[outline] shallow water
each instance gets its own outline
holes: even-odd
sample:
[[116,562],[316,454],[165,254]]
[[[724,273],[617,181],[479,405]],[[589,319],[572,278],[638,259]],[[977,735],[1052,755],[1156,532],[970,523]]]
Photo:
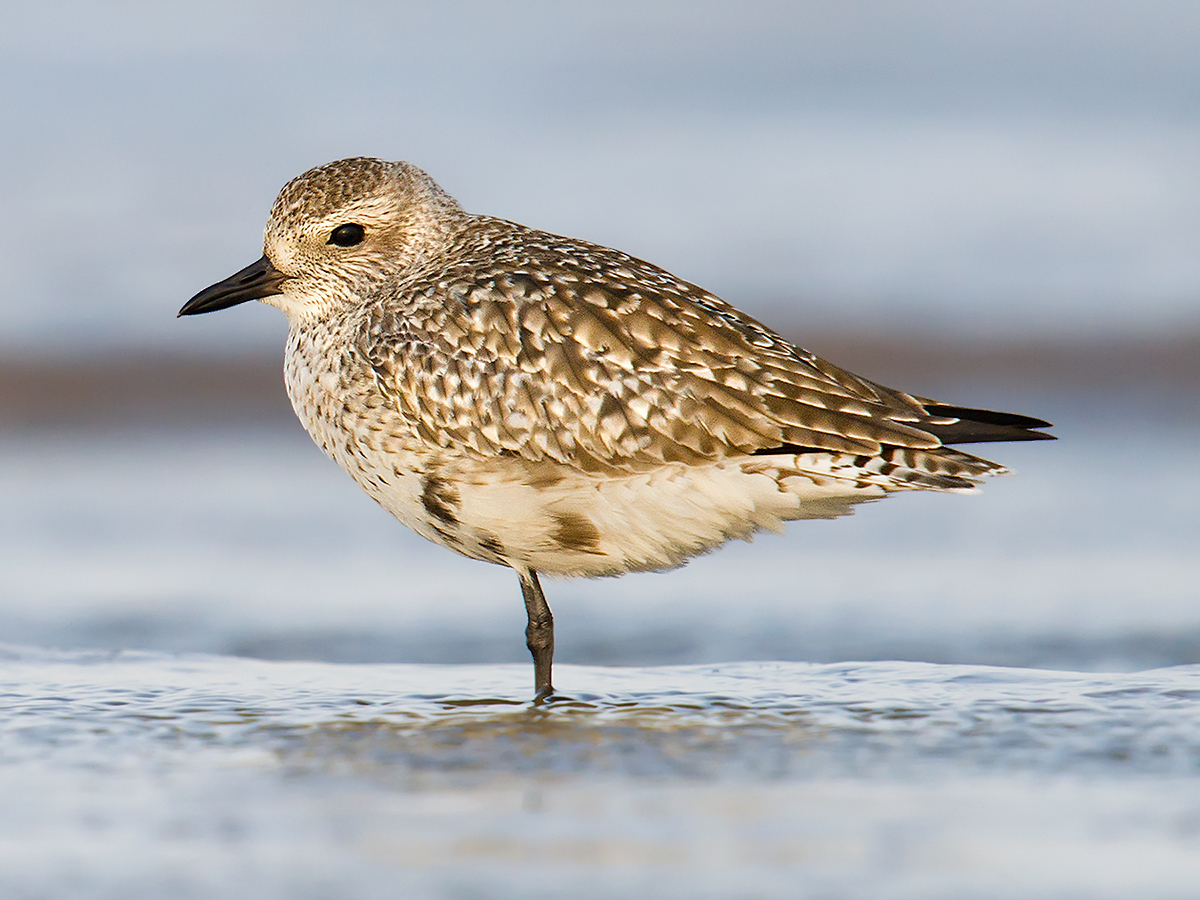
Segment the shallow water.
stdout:
[[334,665],[140,653],[51,652],[8,646],[0,659],[5,716],[0,735],[0,894],[6,897],[601,897],[634,889],[668,897],[929,897],[1194,897],[1200,854],[1200,665],[1114,675],[906,663],[828,664],[760,663],[648,668],[561,667],[557,679],[565,698],[539,709],[528,705],[527,666]]
[[511,572],[462,559],[416,539],[378,510],[297,431],[6,434],[0,449],[0,771],[0,898],[497,898],[516,897],[1192,898],[1200,872],[1200,483],[1185,474],[1199,437],[1195,425],[1125,409],[996,402],[1062,422],[1060,444],[986,448],[1021,474],[989,483],[978,497],[908,495],[863,507],[851,519],[793,524],[787,534],[734,545],[668,575],[545,584],[556,614],[559,702],[533,709],[519,593]]
[[[817,661],[898,659],[1112,671],[1200,662],[1200,482],[1185,473],[1200,436],[1194,424],[1138,420],[1136,407],[1096,412],[1042,400],[995,398],[995,406],[1038,412],[1058,423],[1059,443],[979,447],[1018,471],[1015,477],[991,480],[977,496],[913,494],[861,506],[849,519],[792,523],[786,535],[760,535],[752,545],[737,541],[675,572],[544,584],[556,616],[558,660],[569,663],[651,665],[758,659]],[[147,649],[347,662],[493,663],[525,661],[523,608],[512,571],[465,559],[424,542],[383,513],[297,429],[290,431],[13,434],[0,439],[0,637],[9,642],[42,646]]]

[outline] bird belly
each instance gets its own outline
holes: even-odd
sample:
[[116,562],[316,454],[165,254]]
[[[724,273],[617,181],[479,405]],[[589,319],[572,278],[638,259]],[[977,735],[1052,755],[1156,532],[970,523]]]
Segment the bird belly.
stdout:
[[532,463],[518,458],[451,458],[429,455],[415,478],[387,485],[352,471],[359,483],[396,518],[429,539],[473,558],[562,576],[598,576],[672,568],[733,538],[748,538],[759,528],[780,531],[785,520],[810,517],[826,518],[847,513],[851,504],[882,495],[880,488],[849,490],[843,485],[821,487],[805,479],[781,478],[757,461],[724,461],[703,465],[667,464],[642,473],[591,474],[556,463]]

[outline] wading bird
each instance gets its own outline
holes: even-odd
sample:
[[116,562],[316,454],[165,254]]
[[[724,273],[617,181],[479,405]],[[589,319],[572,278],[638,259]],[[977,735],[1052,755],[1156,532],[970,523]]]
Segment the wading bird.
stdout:
[[1051,439],[1040,419],[946,404],[893,390],[847,372],[794,345],[724,301],[662,269],[619,251],[465,211],[423,171],[408,163],[355,157],[311,169],[286,185],[273,204],[259,261],[192,297],[178,315],[204,314],[256,299],[283,310],[289,322],[284,378],[294,410],[317,444],[391,514],[425,538],[476,559],[509,566],[517,572],[528,616],[527,645],[534,659],[536,699],[552,694],[553,620],[537,575],[595,576],[666,569],[758,529],[781,530],[784,520],[838,517],[860,502],[905,490],[966,491],[1004,467],[947,446],[971,442]]

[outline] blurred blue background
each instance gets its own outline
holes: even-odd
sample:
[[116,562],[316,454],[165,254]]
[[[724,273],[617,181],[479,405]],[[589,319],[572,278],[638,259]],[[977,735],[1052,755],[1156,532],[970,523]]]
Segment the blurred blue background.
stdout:
[[309,166],[352,154],[407,159],[425,168],[468,208],[612,245],[661,264],[784,328],[997,336],[1143,334],[1200,328],[1196,299],[1200,284],[1200,7],[1191,2],[656,2],[255,3],[52,2],[2,4],[0,91],[5,137],[0,147],[0,272],[0,350],[151,348],[277,348],[284,323],[265,308],[179,325],[171,319],[184,298],[257,257],[265,215],[279,186]]
[[762,658],[879,659],[1130,668],[1200,660],[1195,479],[1176,474],[1199,438],[1200,278],[1200,6],[1189,2],[737,3],[4,3],[0,45],[5,140],[0,145],[0,432],[5,490],[1,622],[6,639],[43,645],[139,647],[340,660],[523,661],[522,615],[511,573],[433,550],[374,507],[300,432],[281,391],[283,316],[259,304],[179,322],[174,313],[191,294],[254,260],[275,191],[305,168],[354,153],[408,159],[425,168],[470,209],[615,246],[658,263],[722,295],[816,352],[870,377],[950,401],[1043,416],[1056,422],[1059,445],[984,447],[1022,475],[987,487],[982,498],[900,497],[839,523],[806,523],[694,563],[682,574],[551,585],[564,661],[650,663]]

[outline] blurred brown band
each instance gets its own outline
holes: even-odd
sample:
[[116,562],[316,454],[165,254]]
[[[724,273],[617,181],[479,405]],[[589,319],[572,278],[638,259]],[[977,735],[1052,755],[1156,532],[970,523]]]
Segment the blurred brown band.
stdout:
[[[0,356],[0,430],[42,428],[208,427],[295,424],[283,387],[281,355],[210,358],[144,354],[29,358]],[[1180,398],[1185,408],[1194,409],[1200,390],[1200,335],[1134,340],[1083,341],[1055,340],[991,343],[950,340],[864,338],[832,333],[806,336],[801,344],[840,366],[887,385],[949,402],[984,403],[980,390],[1026,395],[1089,398],[1149,395]],[[1039,413],[1033,406],[1021,412]]]

